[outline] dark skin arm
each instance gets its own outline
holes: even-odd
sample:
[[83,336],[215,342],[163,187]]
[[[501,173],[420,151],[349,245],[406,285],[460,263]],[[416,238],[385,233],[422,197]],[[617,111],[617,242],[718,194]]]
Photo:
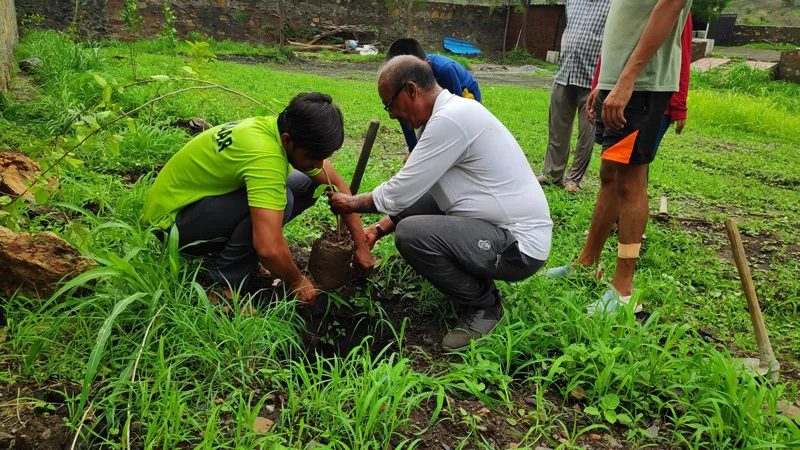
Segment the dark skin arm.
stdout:
[[[367,238],[362,227],[360,216],[358,214],[344,213],[341,218],[353,239],[355,247],[353,262],[355,266],[361,269],[364,275],[368,275],[372,269],[374,261],[371,252],[371,248],[368,244]],[[328,184],[328,177],[330,177],[330,183],[337,187],[341,193],[350,196],[351,192],[347,184],[329,162],[325,160],[324,165],[325,170],[310,178],[318,185],[324,184]]]
[[342,193],[329,193],[328,194],[331,210],[336,214],[349,214],[354,212],[369,213],[374,213],[378,212],[374,204],[372,193],[361,194],[354,196]]
[[[624,110],[633,92],[635,81],[658,50],[673,30],[682,10],[686,4],[686,0],[659,0],[653,10],[639,42],[623,70],[617,83],[603,102],[601,119],[606,127],[617,129],[622,129],[626,122],[624,115]],[[592,111],[596,100],[596,96],[590,96],[587,105],[587,112]]]
[[300,271],[294,263],[289,247],[283,235],[282,226],[284,211],[250,207],[253,230],[253,241],[260,263],[276,277],[287,283],[298,300],[305,303],[313,304],[317,293],[312,284]]

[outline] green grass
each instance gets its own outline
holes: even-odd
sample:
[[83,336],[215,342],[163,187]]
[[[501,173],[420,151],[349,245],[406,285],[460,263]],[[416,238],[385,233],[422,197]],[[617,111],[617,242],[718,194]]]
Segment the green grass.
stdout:
[[[776,351],[787,368],[800,356],[800,336],[796,323],[800,296],[798,248],[800,213],[800,172],[797,132],[800,116],[786,86],[774,87],[754,73],[712,74],[694,77],[685,135],[667,135],[650,172],[652,204],[667,194],[672,214],[707,218],[717,224],[705,229],[650,223],[636,277],[637,294],[651,315],[641,320],[624,311],[607,319],[586,317],[584,307],[607,288],[591,281],[552,283],[538,276],[516,284],[499,283],[507,302],[507,322],[479,345],[449,359],[404,344],[410,323],[387,323],[381,312],[393,290],[418,302],[434,324],[450,318],[442,298],[399,259],[390,238],[375,249],[384,262],[350,307],[392,332],[401,345],[381,350],[369,339],[350,353],[336,357],[305,355],[301,339],[302,321],[290,301],[260,306],[257,316],[222,315],[197,282],[204,270],[199,261],[179,256],[174,242],[165,249],[139,221],[152,176],[148,174],[131,186],[122,182],[120,173],[147,173],[190,138],[170,125],[175,119],[204,115],[214,124],[257,114],[254,104],[217,90],[172,97],[139,113],[132,131],[124,121],[75,151],[76,162],[56,171],[62,186],[50,203],[73,218],[69,225],[35,219],[22,223],[26,229],[57,231],[98,264],[96,268],[67,284],[51,299],[4,298],[8,340],[0,344],[4,383],[49,384],[53,379],[80,384],[79,393],[69,396],[66,417],[73,432],[88,409],[92,414],[81,430],[89,448],[127,448],[128,434],[134,448],[261,448],[402,449],[421,448],[428,428],[448,435],[451,448],[493,448],[484,437],[487,427],[503,428],[520,449],[594,447],[588,434],[612,432],[625,448],[796,448],[800,443],[800,427],[776,412],[777,400],[795,401],[800,383],[788,377],[773,385],[735,372],[731,358],[756,351],[734,264],[718,255],[727,248],[719,220],[735,216],[747,242],[762,239],[753,275]],[[35,76],[38,96],[0,112],[0,149],[21,149],[46,165],[55,157],[47,143],[69,120],[71,111],[78,111],[103,95],[94,74],[123,85],[130,80],[129,62],[112,58],[125,47],[74,45],[58,33],[32,32],[19,44],[17,57],[40,56],[46,67]],[[332,161],[349,179],[369,120],[378,117],[383,123],[362,187],[366,192],[399,170],[404,142],[398,126],[388,120],[371,82],[308,75],[300,64],[296,72],[267,70],[261,66],[210,62],[207,76],[262,102],[285,103],[298,92],[316,90],[330,93],[345,114],[346,144]],[[537,173],[546,150],[549,92],[492,84],[482,86],[485,104],[515,135]],[[575,196],[554,188],[545,189],[556,226],[549,266],[567,263],[579,253],[596,198],[598,158],[594,158],[583,191]],[[334,222],[322,201],[284,229],[290,243],[302,246]],[[146,52],[148,44],[140,43],[139,76],[180,75],[184,57]],[[171,81],[127,88],[112,101],[127,111],[154,97],[191,83]],[[251,431],[256,416],[270,417],[276,424],[268,435]],[[612,237],[602,257],[607,273],[613,273],[616,243]],[[60,146],[76,142],[76,129],[70,129]],[[645,431],[660,419],[656,438]],[[108,142],[120,136],[118,151]],[[233,311],[248,301],[236,298]]]
[[761,43],[750,43],[741,47],[748,48],[759,49],[780,51],[785,50],[793,50],[798,48],[798,45],[790,44],[783,44]]

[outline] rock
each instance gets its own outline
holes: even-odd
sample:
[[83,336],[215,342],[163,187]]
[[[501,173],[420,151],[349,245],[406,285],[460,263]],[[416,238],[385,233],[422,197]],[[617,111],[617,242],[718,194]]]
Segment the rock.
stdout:
[[616,448],[621,447],[621,446],[618,442],[612,435],[608,434],[606,434],[607,435],[604,435],[605,440],[606,440],[611,448]]
[[793,50],[786,50],[782,51],[778,68],[778,79],[789,81],[789,82],[800,83],[800,48]]
[[649,437],[653,438],[657,437],[660,430],[660,427],[654,425],[646,429],[646,433]]
[[590,439],[596,441],[598,441],[602,439],[601,435],[597,434],[590,434]]
[[189,120],[185,119],[178,119],[171,124],[171,125],[176,127],[185,129],[189,134],[193,136],[198,134],[208,129],[213,128],[213,125],[201,118],[194,118]]
[[35,58],[29,58],[21,60],[18,64],[20,69],[24,72],[30,72],[35,69],[43,67],[43,62],[41,59],[33,57]]
[[28,297],[49,297],[55,292],[56,284],[63,280],[68,280],[91,268],[92,264],[89,260],[83,258],[78,251],[65,241],[53,233],[43,232],[34,234],[26,233],[16,233],[4,227],[0,227],[0,267],[4,267],[4,276],[0,278],[0,292],[10,297],[17,290]]
[[262,417],[256,417],[253,427],[253,432],[264,433],[269,433],[274,424],[272,420]]
[[[40,166],[34,161],[22,154],[13,152],[0,152],[0,195],[8,195],[15,198],[21,195],[28,187],[26,183],[32,183],[34,179],[41,171]],[[53,177],[48,180],[48,185],[41,186],[51,190],[57,187],[57,180]],[[27,191],[25,195],[26,200],[33,202],[35,201],[33,192]]]
[[782,414],[787,417],[796,421],[800,420],[800,408],[794,405],[788,403],[784,401],[778,401],[777,406],[777,410]]

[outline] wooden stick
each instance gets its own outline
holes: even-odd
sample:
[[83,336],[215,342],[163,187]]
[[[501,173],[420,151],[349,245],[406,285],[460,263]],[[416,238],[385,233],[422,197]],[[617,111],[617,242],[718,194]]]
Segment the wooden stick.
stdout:
[[662,196],[660,200],[659,215],[669,215],[668,210],[668,200],[666,196]]
[[367,133],[354,174],[350,184],[351,195],[357,195],[364,174],[379,127],[380,123],[377,119],[373,119],[370,124]]
[[769,339],[761,310],[758,302],[754,285],[740,234],[736,223],[729,218],[725,223],[728,238],[730,242],[735,264],[739,273],[756,339],[761,367],[769,367],[771,379],[777,382],[779,370],[779,365],[774,355]]

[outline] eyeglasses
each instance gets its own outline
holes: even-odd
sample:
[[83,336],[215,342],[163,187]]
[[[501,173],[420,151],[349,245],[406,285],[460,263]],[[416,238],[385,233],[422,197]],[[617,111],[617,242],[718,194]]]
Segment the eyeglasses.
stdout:
[[384,106],[384,110],[388,113],[391,113],[391,109],[396,98],[405,88],[406,86],[406,85],[405,81],[390,99],[388,103]]

